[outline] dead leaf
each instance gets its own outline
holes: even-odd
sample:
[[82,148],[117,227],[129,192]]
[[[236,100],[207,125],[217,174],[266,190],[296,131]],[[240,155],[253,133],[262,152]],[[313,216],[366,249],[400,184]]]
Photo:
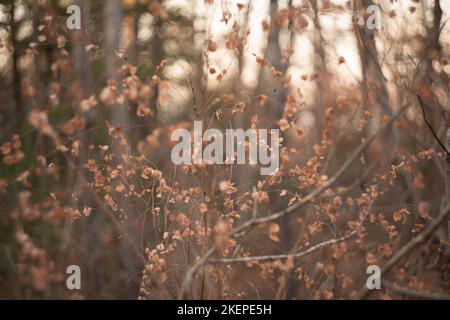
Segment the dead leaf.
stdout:
[[280,228],[278,224],[272,223],[269,227],[269,237],[272,241],[276,242],[280,242],[279,235]]

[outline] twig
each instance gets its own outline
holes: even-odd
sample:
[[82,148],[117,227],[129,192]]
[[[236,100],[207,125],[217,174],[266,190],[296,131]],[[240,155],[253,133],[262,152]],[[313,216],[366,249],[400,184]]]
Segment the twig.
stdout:
[[[257,198],[256,200],[254,197],[253,202],[252,219],[256,219],[257,217],[258,211],[258,207]],[[257,192],[257,191],[256,187],[253,187],[252,189],[254,196]]]
[[390,290],[403,295],[415,298],[423,299],[436,300],[450,300],[450,296],[445,294],[439,293],[433,293],[415,290],[413,289],[397,285],[397,284],[389,282],[384,280],[382,283],[383,287],[384,287]]
[[232,233],[233,236],[241,234],[244,231],[253,226],[273,221],[291,213],[298,208],[310,202],[329,188],[332,187],[341,176],[360,155],[383,130],[393,124],[403,113],[409,106],[409,104],[405,104],[400,110],[400,111],[385,124],[381,128],[362,144],[358,147],[337,172],[328,180],[316,189],[296,203],[290,206],[285,209],[267,216],[250,220],[234,230]]
[[197,119],[199,118],[199,114],[198,111],[196,98],[195,93],[195,89],[192,83],[192,80],[190,76],[189,75],[188,82],[189,86],[191,89],[193,104],[193,110]]
[[333,239],[321,242],[303,251],[295,253],[290,253],[275,255],[253,256],[233,258],[215,259],[211,259],[207,262],[216,263],[222,263],[229,264],[247,262],[268,261],[272,261],[288,259],[297,259],[305,256],[321,249],[330,245],[338,243],[343,242],[353,237],[357,232],[357,228],[350,233],[348,235]]
[[432,125],[429,121],[426,116],[424,105],[422,100],[420,96],[418,95],[417,94],[418,101],[419,99],[419,104],[422,110],[423,118],[426,124],[432,133],[435,139],[439,144],[448,156],[450,153],[446,147],[441,141],[435,131]]
[[[251,228],[257,225],[278,219],[292,212],[296,209],[303,205],[310,202],[327,189],[331,187],[337,180],[359,156],[383,130],[392,125],[404,112],[409,106],[407,103],[406,105],[402,106],[398,113],[380,128],[367,140],[355,150],[336,174],[325,183],[300,201],[281,211],[262,218],[253,218],[242,225],[231,231],[230,236],[234,238],[238,237]],[[217,248],[215,243],[206,253],[203,257],[198,260],[187,272],[185,277],[182,283],[179,298],[182,299],[187,299],[187,293],[196,272],[203,264],[207,262],[209,258],[213,255]]]
[[[331,199],[337,196],[341,197],[346,195],[350,193],[353,189],[361,185],[362,182],[366,180],[366,179],[373,170],[379,163],[378,159],[372,163],[369,168],[364,171],[361,177],[357,179],[350,185],[346,187],[340,188],[336,191],[331,193],[321,195],[320,199]],[[285,296],[286,292],[285,291],[288,285],[289,279],[291,275],[295,268],[295,264],[292,264],[292,266],[286,270],[285,270],[280,282],[275,299],[278,300]],[[292,249],[292,251],[298,251],[300,244],[302,241],[302,235],[298,233],[298,236]]]
[[[437,217],[430,223],[425,228],[419,235],[412,239],[384,264],[380,271],[381,276],[388,271],[405,256],[416,246],[426,240],[435,231],[450,212],[450,203],[445,209],[441,211]],[[364,299],[369,295],[370,291],[365,284],[359,291],[356,296],[356,299]]]
[[322,195],[321,199],[330,199],[335,197],[338,196],[342,197],[348,194],[354,189],[360,185],[366,180],[369,175],[375,168],[379,163],[379,161],[375,161],[370,165],[368,169],[364,171],[360,177],[356,178],[354,182],[350,185],[340,188],[335,192],[328,194]]
[[357,234],[358,230],[362,225],[368,215],[370,208],[361,218],[356,227],[348,234],[342,237],[336,238],[321,242],[303,251],[295,253],[289,253],[276,255],[254,256],[243,257],[235,258],[213,259],[208,260],[208,262],[219,263],[228,263],[226,264],[234,263],[247,262],[266,261],[270,261],[288,259],[297,259],[305,256],[321,249],[328,246],[338,243],[343,242],[350,239]]
[[182,299],[186,299],[187,297],[187,293],[189,289],[195,274],[199,268],[200,268],[206,263],[210,256],[214,253],[216,249],[216,245],[213,245],[204,255],[204,256],[197,261],[188,271],[183,281],[181,286],[179,298]]

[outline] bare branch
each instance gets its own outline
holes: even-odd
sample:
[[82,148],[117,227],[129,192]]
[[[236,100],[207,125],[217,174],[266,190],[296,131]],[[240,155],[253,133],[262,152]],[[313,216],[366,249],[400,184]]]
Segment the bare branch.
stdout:
[[186,299],[187,295],[195,274],[197,271],[199,269],[206,263],[209,258],[216,250],[216,245],[213,245],[204,255],[204,256],[197,261],[188,271],[181,285],[180,294],[179,299]]
[[345,187],[340,188],[335,192],[328,194],[326,194],[322,195],[321,199],[330,199],[335,197],[338,196],[342,197],[348,194],[354,189],[356,188],[364,182],[366,182],[366,180],[372,171],[379,165],[379,161],[375,161],[370,165],[368,169],[364,171],[360,177],[356,178],[354,182],[353,182],[349,185]]
[[[334,176],[330,178],[327,182],[322,185],[298,202],[283,210],[265,217],[259,218],[254,217],[245,223],[231,231],[230,236],[236,238],[242,235],[254,226],[276,220],[286,215],[291,213],[298,208],[310,202],[329,188],[334,185],[338,179],[350,166],[370,144],[378,136],[387,128],[391,126],[406,110],[409,106],[409,103],[401,107],[398,113],[381,127],[368,139],[356,149]],[[209,258],[213,255],[216,250],[216,245],[213,245],[187,272],[185,277],[182,283],[179,298],[182,299],[187,299],[187,293],[196,272],[203,264],[207,263]]]
[[432,125],[429,121],[426,116],[425,109],[423,102],[420,96],[418,95],[417,94],[418,101],[419,99],[419,104],[422,110],[423,118],[426,124],[430,130],[433,135],[435,139],[439,144],[448,156],[450,153],[446,147],[441,141],[435,131]]
[[405,287],[397,285],[397,284],[386,281],[382,281],[382,285],[386,288],[394,292],[407,296],[414,298],[424,299],[435,300],[450,300],[450,296],[440,293],[435,293],[420,291]]
[[[384,264],[380,271],[382,275],[388,271],[396,264],[405,256],[416,246],[424,241],[433,234],[433,233],[450,213],[450,205],[447,205],[445,209],[441,211],[437,217],[430,223],[425,228],[419,235],[412,239]],[[364,299],[369,295],[370,291],[364,283],[364,286],[361,288],[356,296],[356,299]]]
[[383,129],[390,127],[403,113],[409,106],[409,104],[405,104],[395,116],[393,117],[386,123],[374,134],[356,149],[337,172],[332,177],[319,187],[303,198],[298,202],[290,206],[285,209],[267,216],[255,219],[252,219],[243,224],[232,232],[232,236],[237,236],[244,231],[253,226],[273,221],[291,213],[300,207],[311,201],[321,194],[326,190],[334,185],[341,176],[352,164],[360,155],[375,139],[379,135],[385,130]]
[[247,262],[268,261],[272,261],[288,259],[296,259],[300,258],[317,251],[325,247],[348,240],[357,234],[357,228],[347,235],[337,238],[321,242],[303,251],[295,253],[291,253],[275,255],[254,256],[233,258],[215,259],[211,259],[207,262],[216,263],[223,263],[227,264]]
[[343,242],[350,239],[358,233],[358,229],[362,226],[365,220],[369,213],[370,207],[363,215],[355,228],[351,232],[344,236],[336,238],[321,242],[303,251],[295,253],[290,253],[275,255],[254,256],[234,258],[214,259],[207,260],[208,262],[219,263],[228,263],[226,264],[235,263],[246,262],[267,261],[271,261],[287,259],[291,258],[296,259],[300,258],[317,251],[325,247],[338,243]]

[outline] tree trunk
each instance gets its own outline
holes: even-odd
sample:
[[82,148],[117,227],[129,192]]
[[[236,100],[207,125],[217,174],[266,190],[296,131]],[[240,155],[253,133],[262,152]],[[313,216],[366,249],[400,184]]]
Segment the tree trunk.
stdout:
[[[116,52],[121,49],[120,44],[120,38],[122,23],[122,4],[120,0],[109,0],[104,2],[104,47],[106,55],[105,59],[106,63],[105,72],[106,79],[112,79],[116,81],[117,91],[121,91],[121,78],[118,72],[121,62]],[[120,128],[121,136],[114,141],[113,152],[115,160],[115,164],[123,166],[123,172],[127,170],[127,165],[122,156],[129,153],[129,146],[125,146],[120,145],[120,139],[123,138],[129,143],[128,127],[129,122],[128,106],[126,102],[122,105],[117,103],[110,106],[110,115],[112,123]],[[123,285],[131,278],[134,279],[139,270],[134,252],[125,241],[121,241],[119,251],[120,252],[119,263],[121,267],[120,273],[122,276],[119,281],[122,283],[122,293],[124,297],[133,297],[137,295],[139,283],[134,283],[130,286]],[[132,235],[137,235],[132,229],[132,223],[135,219],[134,205],[126,197],[125,200],[118,200],[119,207],[123,208],[122,215],[126,217],[124,224],[126,230]],[[137,242],[135,237],[135,244]]]

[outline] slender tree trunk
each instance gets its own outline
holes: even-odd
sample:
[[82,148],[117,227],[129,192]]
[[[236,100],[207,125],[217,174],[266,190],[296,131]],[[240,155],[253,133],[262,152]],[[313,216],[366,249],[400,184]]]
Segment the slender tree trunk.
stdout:
[[[10,42],[12,49],[12,65],[10,71],[10,76],[5,74],[0,76],[0,92],[2,96],[0,98],[0,111],[3,115],[4,119],[1,120],[0,136],[4,139],[8,138],[14,130],[20,128],[23,122],[24,112],[21,89],[21,77],[18,62],[19,64],[20,48],[16,37],[18,30],[18,22],[14,20],[16,9],[14,2],[12,2],[10,12]],[[5,121],[5,119],[14,119],[14,121]],[[12,91],[7,90],[12,86],[13,87]],[[8,100],[12,102],[12,104],[7,104]],[[4,141],[0,141],[1,144]]]
[[[279,11],[279,4],[277,0],[271,0],[270,6],[271,24],[268,43],[266,58],[269,67],[275,67],[284,77],[286,74],[288,62],[283,63],[283,56],[280,45],[280,36],[281,26],[277,18]],[[283,116],[287,95],[287,88],[285,88],[284,83],[275,79],[272,79],[272,85],[270,88],[268,107],[270,111],[270,117],[277,119],[279,119]],[[291,220],[288,216],[281,218],[280,225],[281,233],[283,237],[281,240],[283,250],[287,251],[292,247]],[[287,297],[290,297],[292,293],[287,286],[287,284],[289,273],[285,273],[285,285],[281,286],[278,291],[277,298],[281,298],[280,294]],[[274,205],[275,210],[285,206],[285,203],[277,201]],[[293,38],[293,30],[291,30],[291,21],[288,21],[288,28],[291,33],[291,43]],[[288,10],[292,10],[292,1],[289,1],[288,6]],[[287,136],[282,133],[281,135],[286,142],[287,140]]]
[[[446,153],[445,157],[445,161],[444,165],[445,171],[445,175],[444,179],[445,185],[445,201],[446,205],[450,204],[450,155]],[[450,217],[447,217],[447,221],[446,230],[445,240],[449,240],[450,238]],[[446,140],[445,142],[447,150],[450,150],[450,128],[448,128],[446,134]],[[447,253],[450,253],[450,249],[447,248]]]
[[[117,54],[118,50],[121,50],[120,41],[123,14],[122,9],[122,2],[119,0],[109,0],[104,2],[104,43],[106,55],[105,59],[106,63],[105,73],[106,79],[112,79],[116,81],[117,90],[121,91],[121,78],[118,72],[121,64],[121,61]],[[110,106],[110,114],[112,123],[120,128],[121,133],[121,137],[127,141],[127,146],[120,145],[120,137],[114,141],[113,152],[116,164],[122,166],[123,170],[121,174],[127,170],[127,164],[122,157],[129,154],[129,135],[128,130],[129,122],[128,105],[125,101],[124,105],[117,103]],[[119,248],[120,255],[119,259],[121,268],[120,273],[122,276],[120,280],[123,291],[122,293],[124,297],[135,297],[138,289],[139,283],[133,283],[129,286],[124,284],[130,279],[137,279],[136,274],[139,273],[136,259],[134,252],[125,241],[120,241]],[[116,201],[123,210],[122,213],[126,218],[125,227],[133,236],[137,234],[132,230],[133,222],[136,218],[133,203],[127,198]]]

